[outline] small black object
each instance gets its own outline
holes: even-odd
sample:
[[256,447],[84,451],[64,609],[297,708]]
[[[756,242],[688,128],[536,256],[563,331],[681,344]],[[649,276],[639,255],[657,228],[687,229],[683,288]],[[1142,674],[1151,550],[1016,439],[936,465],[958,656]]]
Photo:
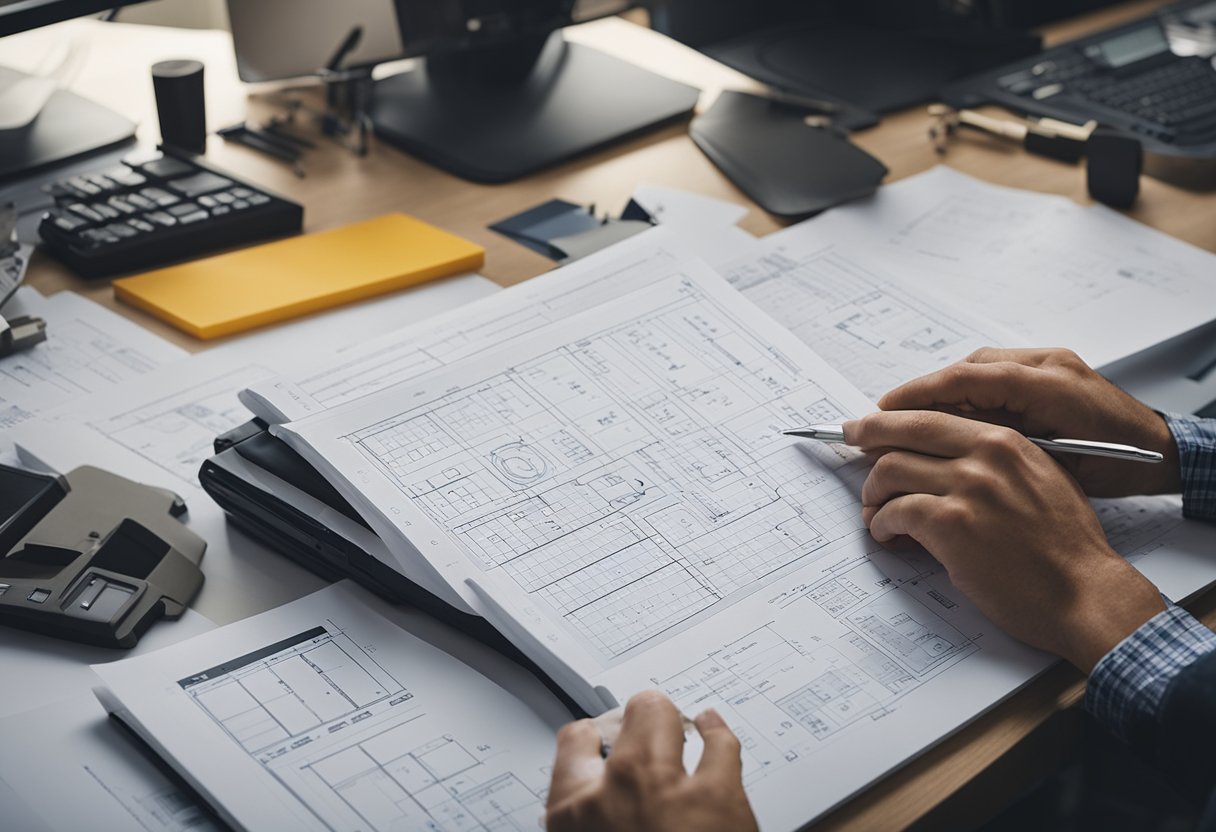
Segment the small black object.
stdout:
[[165,146],[162,151],[142,152],[127,156],[121,164],[91,173],[75,175],[47,186],[56,204],[40,221],[39,232],[47,250],[83,277],[98,277],[162,266],[219,250],[298,232],[302,227],[303,207],[253,186],[215,168],[205,166],[189,155]]
[[1140,141],[1133,137],[1108,128],[1097,128],[1089,138],[1086,149],[1087,179],[1089,193],[1096,200],[1115,208],[1128,209],[1138,197],[1143,160],[1143,153]]
[[0,624],[106,647],[131,648],[157,618],[179,618],[205,580],[199,566],[207,543],[179,522],[186,506],[174,493],[139,484],[97,468],[83,466],[62,477],[51,477],[0,464]]
[[888,172],[885,165],[828,127],[809,126],[807,114],[791,108],[787,104],[740,92],[726,90],[709,110],[691,123],[691,136],[701,150],[741,189],[766,210],[781,217],[803,217],[874,192]]
[[206,150],[206,129],[204,87],[204,64],[194,60],[169,60],[156,63],[151,69],[163,144],[201,155]]

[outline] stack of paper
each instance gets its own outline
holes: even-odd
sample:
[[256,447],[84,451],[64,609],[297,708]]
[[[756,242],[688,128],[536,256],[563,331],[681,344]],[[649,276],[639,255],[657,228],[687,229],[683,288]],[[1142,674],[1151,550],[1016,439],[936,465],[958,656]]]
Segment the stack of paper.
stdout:
[[[243,384],[242,401],[331,482],[375,531],[380,558],[451,605],[487,618],[586,710],[599,713],[644,688],[659,687],[688,714],[716,706],[743,740],[746,786],[764,829],[795,829],[933,744],[1019,688],[1053,660],[1013,642],[979,615],[926,553],[891,554],[873,542],[860,521],[858,493],[866,462],[850,452],[791,441],[781,428],[859,416],[890,386],[958,359],[983,344],[1074,343],[1090,361],[1107,362],[1203,323],[1216,307],[1211,257],[1097,209],[1000,189],[940,171],[884,189],[874,200],[714,254],[723,276],[697,257],[699,242],[678,230],[653,230],[564,269],[351,348],[331,360],[252,362],[220,353],[183,363],[172,393],[153,398],[154,377],[127,384],[109,403],[58,414],[56,443],[23,431],[21,441],[43,459],[105,452],[132,470],[185,478],[204,452],[201,439],[245,417],[229,396]],[[356,765],[343,737],[297,755],[289,745],[335,723],[275,728],[268,719],[229,723],[242,711],[203,702],[223,681],[263,690],[261,681],[227,678],[271,657],[286,662],[345,631],[375,633],[341,666],[366,670],[349,714],[392,720],[411,681],[391,668],[383,679],[367,662],[388,638],[382,626],[346,611],[326,624],[320,606],[239,631],[239,639],[107,669],[108,703],[172,760],[228,819],[259,820],[267,808],[352,829],[350,810],[408,826],[479,811],[416,796],[438,780],[453,794],[487,783],[415,778],[426,767],[364,747]],[[1181,521],[1176,499],[1097,502],[1111,541],[1174,598],[1188,595],[1216,579],[1216,529]],[[502,798],[516,820],[536,810],[535,761],[552,737],[539,727],[515,734],[509,769],[520,783]],[[1130,309],[1154,316],[1147,335],[1130,336],[1078,309],[1083,301],[1126,329]],[[272,685],[258,708],[279,708]],[[247,784],[256,782],[269,798],[252,800]],[[412,660],[410,642],[393,662]]]

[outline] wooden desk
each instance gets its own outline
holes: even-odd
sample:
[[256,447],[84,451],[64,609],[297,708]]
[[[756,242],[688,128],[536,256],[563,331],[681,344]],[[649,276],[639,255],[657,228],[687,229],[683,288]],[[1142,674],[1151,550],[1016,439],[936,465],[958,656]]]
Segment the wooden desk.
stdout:
[[[316,231],[394,210],[408,212],[483,244],[488,252],[484,274],[507,286],[549,269],[552,263],[487,230],[488,224],[554,196],[618,211],[638,183],[665,184],[750,204],[692,144],[684,126],[675,126],[511,185],[489,186],[468,184],[382,145],[362,160],[332,145],[308,155],[306,179],[297,180],[285,167],[244,148],[212,138],[207,157],[217,164],[305,204],[307,230]],[[983,821],[1023,790],[1041,772],[1067,758],[1076,736],[1083,679],[1069,667],[1058,666],[979,720],[825,818],[817,829],[961,828]],[[250,98],[236,80],[229,35],[79,21],[5,40],[4,62],[33,63],[48,40],[73,34],[91,42],[89,56],[73,88],[141,121],[140,137],[154,143],[157,132],[148,66],[165,57],[192,57],[205,61],[212,130],[248,115],[258,120],[275,112],[274,93],[258,92]],[[703,89],[702,109],[724,88],[756,89],[754,81],[632,23],[611,19],[573,29],[569,36]],[[951,149],[946,163],[972,175],[1001,184],[1061,194],[1087,202],[1082,168],[1029,155],[1002,143],[972,137]],[[1146,178],[1134,218],[1207,249],[1216,251],[1216,194],[1193,193]],[[920,108],[887,117],[879,127],[855,136],[856,141],[891,167],[891,182],[938,164],[926,136],[928,119]],[[36,256],[29,281],[46,294],[70,288],[115,309],[191,350],[204,346],[149,317],[114,302],[107,284],[82,282],[46,257]],[[1049,28],[1049,43],[1144,14],[1162,2],[1141,0]],[[779,223],[754,206],[741,225],[762,236],[778,228]],[[1209,623],[1216,621],[1216,599],[1209,597],[1197,608]]]

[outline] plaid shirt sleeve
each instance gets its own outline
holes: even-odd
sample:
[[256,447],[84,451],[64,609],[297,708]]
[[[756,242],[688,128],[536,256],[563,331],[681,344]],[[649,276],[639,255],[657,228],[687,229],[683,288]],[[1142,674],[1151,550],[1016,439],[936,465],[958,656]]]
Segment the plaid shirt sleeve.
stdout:
[[1182,670],[1200,657],[1216,650],[1216,634],[1179,607],[1170,604],[1168,609],[1153,617],[1101,659],[1091,673],[1086,693],[1085,707],[1109,730],[1134,747],[1147,748],[1151,745],[1160,704],[1169,685]]
[[1179,449],[1183,490],[1183,508],[1185,516],[1199,519],[1216,520],[1216,420],[1171,414],[1163,414]]

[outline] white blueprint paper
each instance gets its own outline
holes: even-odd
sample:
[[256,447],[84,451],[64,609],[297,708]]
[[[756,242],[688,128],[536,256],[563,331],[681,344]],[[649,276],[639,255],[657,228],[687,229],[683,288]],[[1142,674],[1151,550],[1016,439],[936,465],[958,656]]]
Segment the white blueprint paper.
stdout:
[[46,827],[61,832],[89,829],[102,831],[132,829],[148,832],[220,832],[220,827],[209,819],[207,813],[187,790],[178,787],[109,717],[88,688],[77,695],[0,720],[0,728],[10,749],[20,749],[20,753],[0,754],[0,779],[14,788]]
[[745,296],[807,344],[873,401],[900,384],[960,360],[982,346],[1022,346],[1021,337],[955,306],[919,284],[912,292],[896,276],[899,270],[893,263],[866,255],[857,243],[825,244],[816,236],[781,235],[757,243],[757,252],[720,270],[724,276]]
[[556,730],[516,697],[451,657],[412,636],[382,616],[383,602],[344,582],[280,608],[144,659],[97,668],[109,692],[98,696],[153,743],[234,827],[252,829],[417,830],[481,828],[536,829],[542,814]]
[[47,340],[29,349],[0,359],[0,431],[28,421],[40,413],[96,391],[102,390],[186,356],[186,352],[125,318],[72,292],[64,292],[45,298],[31,287],[22,287],[4,308],[5,316],[36,315],[47,320]]
[[980,320],[997,322],[1033,345],[1071,347],[1093,365],[1107,364],[1192,329],[1216,318],[1216,255],[1175,239],[1100,205],[1082,207],[1063,197],[993,186],[941,166],[886,187],[870,198],[837,209],[765,239],[775,244],[803,238],[801,247],[850,241],[890,260],[909,291],[928,285]]
[[[926,555],[887,553],[863,531],[855,492],[865,471],[851,454],[780,437],[781,425],[839,419],[871,408],[833,369],[703,270],[689,263],[682,274],[498,348],[277,430],[346,492],[385,540],[410,541],[439,573],[593,711],[654,685],[670,693],[688,714],[716,706],[744,740],[747,785],[764,829],[790,829],[804,823],[999,702],[1053,661],[1004,637],[955,591],[937,564]],[[1163,506],[1156,539],[1128,538],[1142,547],[1177,529],[1176,507]],[[1128,530],[1141,520],[1116,505],[1106,522]],[[1208,565],[1190,579],[1205,584],[1215,571]]]
[[659,228],[638,235],[584,259],[412,327],[403,328],[346,351],[332,361],[295,367],[275,378],[251,386],[240,398],[250,410],[271,423],[293,421],[368,395],[473,354],[495,348],[502,343],[678,272],[691,246],[680,234]]

